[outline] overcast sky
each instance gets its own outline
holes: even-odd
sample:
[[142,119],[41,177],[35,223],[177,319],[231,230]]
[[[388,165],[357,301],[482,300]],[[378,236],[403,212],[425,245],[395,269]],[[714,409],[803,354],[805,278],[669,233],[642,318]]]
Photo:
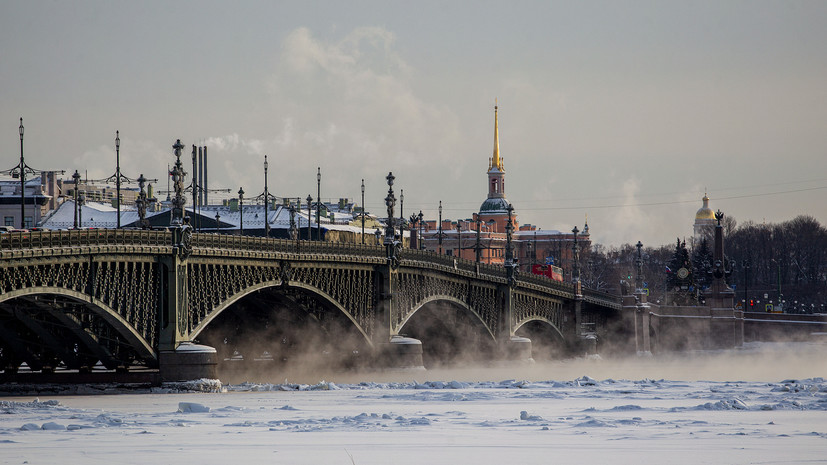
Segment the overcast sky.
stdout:
[[19,117],[24,117],[26,163],[36,168],[87,171],[90,179],[114,173],[114,136],[120,130],[122,173],[159,179],[164,190],[166,165],[175,161],[171,147],[177,138],[188,147],[183,158],[189,172],[191,144],[209,146],[210,187],[244,188],[248,196],[263,192],[263,156],[268,154],[270,191],[279,196],[316,196],[316,166],[322,167],[322,198],[360,198],[360,179],[365,178],[367,209],[382,212],[388,170],[396,176],[395,188],[405,190],[405,215],[421,210],[433,218],[441,198],[446,218],[469,218],[487,196],[487,163],[493,148],[493,100],[499,99],[500,148],[506,170],[506,197],[514,204],[520,222],[566,231],[588,219],[594,241],[610,244],[640,241],[657,246],[691,234],[694,217],[706,189],[712,206],[741,221],[780,222],[805,213],[827,222],[827,1],[599,2],[413,2],[91,1],[61,2],[0,0],[0,169],[9,169],[19,161]]

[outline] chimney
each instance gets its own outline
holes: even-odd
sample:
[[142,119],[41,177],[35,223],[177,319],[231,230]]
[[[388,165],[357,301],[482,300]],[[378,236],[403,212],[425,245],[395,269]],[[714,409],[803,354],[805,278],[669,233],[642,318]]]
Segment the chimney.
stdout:
[[203,181],[204,201],[204,205],[208,205],[208,198],[207,200],[208,192],[208,187],[207,164],[207,149],[206,145],[203,149],[204,160],[203,171]]
[[200,206],[204,205],[203,192],[203,171],[204,161],[202,149],[201,147],[198,147],[198,172],[194,175],[194,179],[198,179],[197,183],[199,187],[198,196],[198,205]]

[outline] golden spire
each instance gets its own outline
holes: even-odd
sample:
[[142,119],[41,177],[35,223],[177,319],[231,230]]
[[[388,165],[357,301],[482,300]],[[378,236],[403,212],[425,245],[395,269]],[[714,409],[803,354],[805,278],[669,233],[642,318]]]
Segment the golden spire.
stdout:
[[498,128],[498,110],[497,99],[495,99],[495,118],[494,139],[493,156],[490,162],[489,170],[496,168],[500,171],[504,172],[502,159],[501,159],[499,151]]

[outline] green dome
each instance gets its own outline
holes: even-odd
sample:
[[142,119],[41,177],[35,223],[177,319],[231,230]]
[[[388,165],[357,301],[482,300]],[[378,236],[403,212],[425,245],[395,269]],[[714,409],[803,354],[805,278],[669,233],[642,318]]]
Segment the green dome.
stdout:
[[507,208],[509,204],[508,200],[504,198],[487,198],[483,203],[480,208],[479,213],[482,214],[503,213],[507,213]]

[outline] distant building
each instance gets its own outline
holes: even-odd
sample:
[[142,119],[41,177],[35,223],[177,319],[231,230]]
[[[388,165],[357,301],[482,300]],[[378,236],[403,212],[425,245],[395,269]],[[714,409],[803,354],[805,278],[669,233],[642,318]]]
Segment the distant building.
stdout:
[[[24,192],[25,205],[22,226],[27,229],[38,226],[42,219],[51,210],[55,209],[59,204],[60,189],[58,185],[56,172],[43,172],[41,176],[26,180]],[[21,227],[21,184],[19,180],[1,180],[0,185],[0,217],[4,226]]]
[[[487,174],[488,195],[478,211],[469,219],[455,221],[442,220],[442,241],[440,246],[440,226],[436,220],[423,221],[421,238],[412,240],[414,246],[452,256],[475,260],[477,251],[477,236],[479,236],[480,262],[492,264],[504,264],[507,239],[506,228],[508,221],[508,207],[510,203],[505,196],[505,172],[503,158],[500,154],[498,127],[498,107],[495,105],[494,140],[493,155],[489,159]],[[515,261],[519,266],[519,270],[528,272],[533,264],[553,264],[570,270],[572,263],[572,248],[575,234],[551,230],[538,229],[535,225],[519,225],[516,210],[512,210],[512,223],[514,230],[512,239]],[[587,222],[576,238],[583,251],[590,246],[590,236]],[[417,238],[419,233],[419,225],[412,233]]]
[[693,238],[694,242],[698,243],[705,237],[710,240],[716,223],[714,211],[709,206],[709,198],[705,193],[702,199],[703,205],[696,213],[693,228]]

